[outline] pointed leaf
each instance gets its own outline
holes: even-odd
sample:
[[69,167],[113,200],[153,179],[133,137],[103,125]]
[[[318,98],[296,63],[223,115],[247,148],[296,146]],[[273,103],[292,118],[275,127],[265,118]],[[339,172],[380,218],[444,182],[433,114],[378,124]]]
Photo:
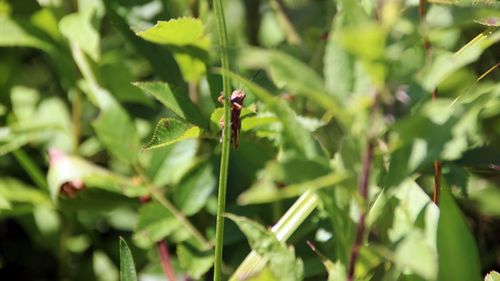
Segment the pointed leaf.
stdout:
[[151,95],[161,102],[164,106],[172,111],[177,115],[182,118],[192,123],[200,126],[206,123],[202,121],[202,117],[199,111],[192,102],[189,98],[187,93],[181,92],[177,90],[176,91],[172,91],[167,83],[159,82],[136,82],[132,84]]
[[446,185],[443,185],[440,200],[440,214],[437,235],[437,243],[439,262],[439,280],[470,281],[478,281],[482,279],[481,274],[478,251],[473,237],[460,210],[455,202]]
[[159,121],[153,133],[153,135],[150,141],[144,148],[145,150],[158,148],[162,147],[187,139],[194,139],[199,137],[201,133],[200,128],[192,125],[186,122],[179,119],[169,118],[164,118]]
[[120,246],[120,281],[137,281],[137,276],[134,262],[132,254],[127,244],[124,239],[120,237],[119,248]]

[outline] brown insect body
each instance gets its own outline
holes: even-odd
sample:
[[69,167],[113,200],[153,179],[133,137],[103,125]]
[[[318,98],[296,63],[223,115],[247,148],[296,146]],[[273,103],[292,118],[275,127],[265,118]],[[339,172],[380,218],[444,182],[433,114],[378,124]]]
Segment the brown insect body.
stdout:
[[[240,118],[241,110],[243,107],[243,103],[246,96],[245,92],[241,90],[236,90],[232,92],[230,98],[231,108],[231,119],[230,123],[231,131],[231,142],[234,148],[239,148],[239,137],[241,126],[241,120]],[[218,99],[218,101],[224,104],[224,95],[222,92]],[[222,116],[219,123],[222,129],[224,126],[224,116]]]

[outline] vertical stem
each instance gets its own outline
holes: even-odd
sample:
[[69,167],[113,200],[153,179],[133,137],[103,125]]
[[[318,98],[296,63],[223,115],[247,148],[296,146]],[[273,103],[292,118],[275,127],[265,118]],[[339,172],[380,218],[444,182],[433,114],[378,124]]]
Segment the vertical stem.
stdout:
[[[214,267],[214,281],[220,281],[221,277],[223,242],[224,220],[223,213],[224,215],[225,210],[228,170],[229,165],[230,143],[230,120],[231,116],[230,107],[230,88],[229,77],[223,73],[224,110],[224,123],[221,160],[219,181],[216,226],[215,256]],[[213,4],[216,17],[218,38],[221,49],[221,61],[222,69],[229,72],[228,42],[222,0],[213,0]]]
[[169,251],[166,243],[165,240],[161,240],[156,243],[156,244],[159,254],[162,267],[166,276],[169,281],[174,281],[176,280],[174,271],[171,264]]
[[[434,180],[433,201],[436,205],[439,200],[440,179],[441,173],[441,163],[439,159],[434,160]],[[426,0],[419,0],[419,14],[421,22],[425,22],[425,12],[426,14],[425,5]],[[424,42],[424,46],[425,52],[427,57],[430,58],[431,54],[431,45],[428,38],[425,34],[423,37]],[[439,89],[435,88],[432,93],[432,100],[436,100],[438,97],[438,90]]]
[[73,96],[71,101],[72,109],[72,134],[73,139],[72,150],[73,154],[77,154],[78,149],[79,145],[80,133],[81,121],[80,123],[81,113],[81,99],[80,95],[79,90],[75,89],[73,92]]
[[372,160],[373,154],[373,143],[370,138],[368,140],[367,149],[363,158],[362,169],[362,173],[360,178],[359,187],[359,192],[363,200],[364,205],[361,211],[360,217],[357,225],[356,234],[355,240],[351,251],[349,267],[348,268],[348,281],[352,281],[354,277],[355,266],[359,253],[363,239],[365,230],[365,225],[366,207],[368,200],[368,185],[370,173],[370,168]]

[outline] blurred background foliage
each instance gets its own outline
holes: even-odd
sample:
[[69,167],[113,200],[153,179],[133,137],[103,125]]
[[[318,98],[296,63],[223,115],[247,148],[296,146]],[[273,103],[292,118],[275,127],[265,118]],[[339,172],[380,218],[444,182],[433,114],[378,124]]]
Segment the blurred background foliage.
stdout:
[[[370,1],[314,0],[226,0],[225,7],[232,70],[233,86],[246,90],[240,149],[231,151],[227,212],[235,214],[225,228],[223,275],[230,277],[252,249],[269,260],[268,267],[251,280],[345,280],[359,214],[367,211],[365,238],[356,269],[356,280],[481,280],[489,271],[500,268],[500,106],[498,29],[500,9],[496,1],[444,1],[427,5],[426,19],[419,19],[417,0]],[[222,85],[218,69],[220,48],[216,42],[214,17],[209,0],[0,0],[0,280],[119,280],[120,251],[118,237],[123,236],[131,248],[140,280],[165,280],[155,242],[167,241],[173,268],[179,280],[210,280],[220,151],[218,123],[222,112],[217,101]],[[275,224],[300,195],[313,191],[311,215],[298,202],[303,218],[286,244],[264,228]],[[357,190],[367,141],[375,144],[367,203]],[[443,189],[440,208],[432,203],[433,175],[432,162],[441,158]],[[428,38],[432,47],[430,54],[425,51],[423,38]],[[431,101],[431,91],[438,86],[439,99]],[[306,241],[317,247],[312,252]]]

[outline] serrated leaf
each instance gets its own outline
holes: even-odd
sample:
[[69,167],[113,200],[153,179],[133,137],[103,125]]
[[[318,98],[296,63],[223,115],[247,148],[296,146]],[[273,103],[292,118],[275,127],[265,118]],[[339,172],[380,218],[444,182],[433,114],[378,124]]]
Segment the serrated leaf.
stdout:
[[302,280],[303,276],[303,264],[301,260],[295,257],[295,254],[293,248],[288,248],[284,243],[280,242],[272,232],[267,231],[264,227],[249,219],[242,217],[229,214],[225,216],[234,221],[245,235],[246,236],[251,247],[257,254],[268,260],[268,264],[270,269],[278,280],[285,281]]
[[137,275],[133,258],[132,254],[127,244],[124,239],[120,237],[119,247],[120,249],[120,281],[137,281]]
[[488,273],[485,278],[484,281],[500,281],[500,275],[499,273],[495,271],[492,271]]
[[159,121],[153,133],[153,135],[150,141],[144,148],[145,150],[158,148],[163,147],[187,139],[194,139],[199,137],[201,133],[200,128],[179,119],[169,118],[164,118]]
[[197,125],[202,126],[207,123],[202,121],[202,117],[199,111],[192,102],[189,98],[187,93],[184,93],[177,90],[173,92],[170,88],[169,84],[162,82],[136,82],[132,84],[141,89],[145,92],[151,95],[161,102],[163,105],[172,111],[177,115],[182,118],[188,121]]
[[438,260],[439,268],[438,280],[471,281],[478,281],[482,279],[481,274],[479,256],[474,237],[471,233],[461,212],[449,191],[449,187],[443,183],[441,190],[442,190],[439,204],[440,210],[440,214],[438,226],[437,237]]
[[177,248],[177,255],[181,268],[187,271],[190,277],[198,280],[213,266],[214,258],[211,250],[205,251],[200,251],[193,247],[187,244],[179,244]]

